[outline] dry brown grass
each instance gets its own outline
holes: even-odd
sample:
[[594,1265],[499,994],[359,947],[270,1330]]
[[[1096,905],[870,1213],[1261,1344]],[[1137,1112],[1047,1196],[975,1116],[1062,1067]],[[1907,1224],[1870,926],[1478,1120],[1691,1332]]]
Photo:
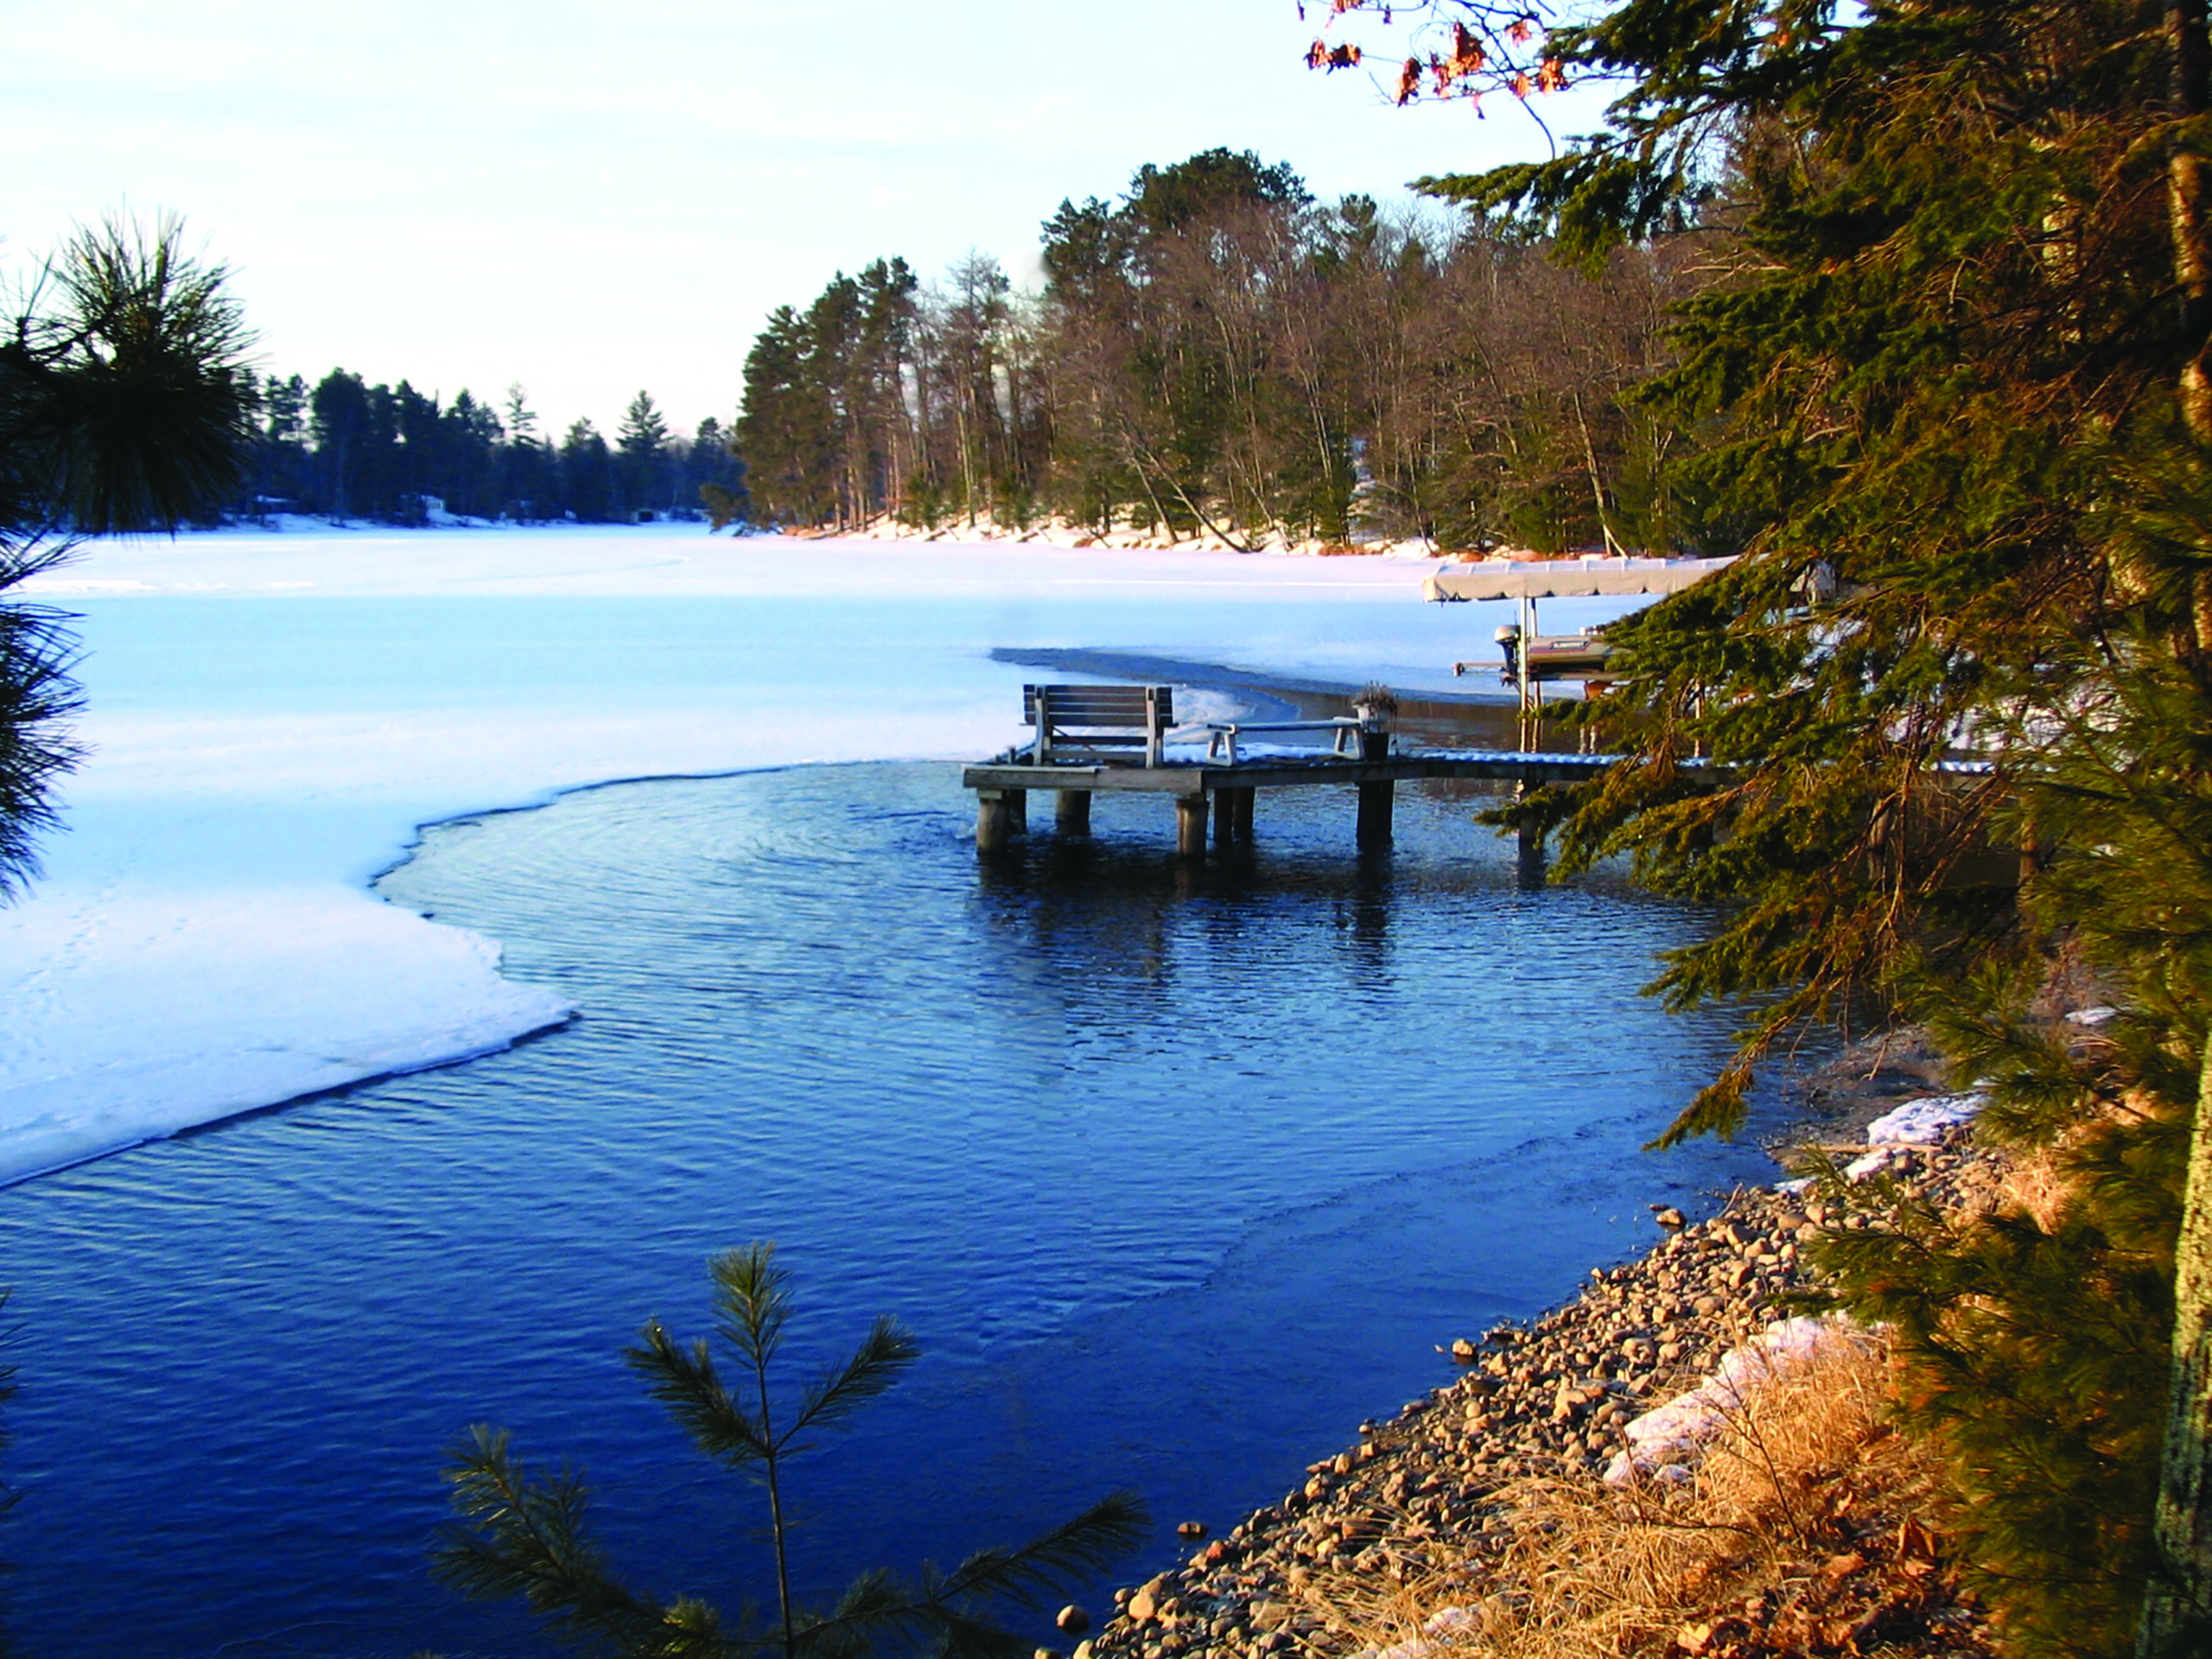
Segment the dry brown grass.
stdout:
[[2010,1160],[1993,1195],[1999,1206],[2023,1211],[2047,1232],[2055,1227],[2061,1213],[2074,1201],[2078,1184],[2063,1167],[2058,1152],[2051,1147],[2038,1147],[2017,1154]]
[[1925,1643],[1926,1614],[1951,1600],[1931,1536],[1916,1518],[1933,1478],[1925,1458],[1881,1423],[1887,1359],[1874,1344],[1834,1341],[1807,1363],[1759,1388],[1711,1445],[1692,1483],[1611,1490],[1594,1479],[1525,1481],[1501,1492],[1512,1527],[1503,1553],[1471,1551],[1462,1567],[1406,1587],[1346,1580],[1327,1586],[1333,1623],[1362,1646],[1382,1649],[1411,1638],[1438,1608],[1460,1605],[1474,1617],[1465,1627],[1432,1638],[1431,1653],[1514,1659],[1619,1659],[1623,1656],[1974,1652],[1974,1643]]

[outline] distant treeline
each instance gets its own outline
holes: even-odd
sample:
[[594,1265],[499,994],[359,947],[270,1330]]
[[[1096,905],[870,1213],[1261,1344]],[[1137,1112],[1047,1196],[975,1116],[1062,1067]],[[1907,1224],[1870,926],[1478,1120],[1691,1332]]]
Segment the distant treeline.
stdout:
[[703,518],[707,490],[727,517],[744,518],[742,474],[721,424],[709,416],[689,439],[673,433],[651,397],[642,391],[631,401],[612,444],[586,419],[580,419],[556,442],[541,436],[521,387],[512,386],[498,410],[463,389],[444,405],[402,380],[396,387],[366,384],[359,375],[335,369],[311,387],[297,374],[258,384],[259,428],[246,486],[232,510],[247,518],[286,512],[399,524],[425,523],[435,502],[454,514],[518,521],[631,522],[643,516]]
[[1290,167],[1218,149],[1170,166],[1141,168],[1119,201],[1065,202],[1043,227],[1044,292],[1018,296],[995,258],[973,254],[931,286],[896,257],[836,278],[805,308],[779,308],[750,349],[737,435],[756,516],[780,525],[847,525],[886,513],[922,526],[986,519],[1024,525],[1052,514],[1085,525],[1212,529],[1238,542],[1421,534],[1452,545],[1713,547],[1730,532],[1660,482],[1660,461],[1686,437],[1637,407],[1631,390],[1666,364],[1665,312],[1698,283],[1698,237],[1619,251],[1595,278],[1554,265],[1543,247],[1461,218],[1391,219],[1364,195],[1320,207]]

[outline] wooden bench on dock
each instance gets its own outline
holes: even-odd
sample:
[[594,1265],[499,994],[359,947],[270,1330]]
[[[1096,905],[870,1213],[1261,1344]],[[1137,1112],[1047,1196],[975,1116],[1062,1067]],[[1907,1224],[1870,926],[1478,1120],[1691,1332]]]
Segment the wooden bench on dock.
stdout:
[[1160,765],[1165,736],[1174,723],[1172,685],[1024,685],[1024,722],[1036,728],[1029,758],[1033,765]]

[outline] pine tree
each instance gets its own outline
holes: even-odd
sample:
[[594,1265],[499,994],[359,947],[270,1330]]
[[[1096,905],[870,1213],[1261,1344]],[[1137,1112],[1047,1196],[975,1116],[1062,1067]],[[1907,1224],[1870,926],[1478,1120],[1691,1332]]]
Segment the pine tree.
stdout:
[[889,1317],[880,1318],[846,1361],[823,1372],[792,1401],[781,1400],[771,1376],[793,1304],[788,1280],[772,1244],[756,1243],[709,1258],[721,1360],[705,1338],[684,1344],[652,1319],[626,1358],[702,1453],[758,1482],[767,1500],[777,1597],[776,1624],[768,1629],[732,1628],[714,1605],[692,1596],[662,1601],[626,1587],[588,1535],[587,1491],[576,1475],[535,1476],[511,1452],[506,1434],[480,1425],[456,1451],[448,1474],[461,1521],[447,1527],[434,1568],[440,1580],[475,1598],[522,1598],[560,1634],[632,1659],[716,1659],[748,1654],[855,1659],[887,1642],[923,1643],[950,1659],[1019,1659],[1028,1646],[989,1618],[990,1603],[1035,1604],[1058,1583],[1100,1567],[1136,1545],[1148,1522],[1138,1499],[1118,1492],[1019,1548],[981,1549],[948,1573],[930,1566],[911,1582],[882,1570],[862,1573],[830,1609],[809,1609],[792,1592],[785,1485],[791,1459],[896,1382],[918,1353],[910,1337]]
[[520,522],[539,521],[557,516],[559,490],[548,447],[537,435],[538,416],[528,405],[526,388],[514,382],[506,390],[502,408],[506,442],[500,456],[502,512]]
[[579,417],[565,433],[558,457],[562,499],[569,512],[582,522],[607,522],[614,513],[614,482],[612,455],[606,442],[588,417]]
[[255,490],[256,495],[296,502],[306,487],[309,457],[307,447],[308,389],[302,378],[296,373],[281,381],[272,378],[264,387],[264,404],[266,417],[261,441],[257,448]]
[[500,511],[498,490],[498,452],[503,434],[499,417],[488,405],[480,403],[464,386],[442,416],[439,433],[440,482],[437,491],[454,512],[477,518],[493,518]]
[[671,505],[664,479],[670,433],[664,418],[648,393],[641,389],[628,404],[618,433],[617,448],[620,455],[621,502],[626,516],[637,510],[664,511]]
[[738,459],[734,444],[715,417],[709,416],[702,420],[686,454],[686,495],[706,506],[713,530],[749,519],[751,505],[744,481],[745,467]]
[[373,446],[373,420],[367,385],[359,375],[335,368],[315,386],[309,400],[315,458],[315,487],[312,499],[317,509],[339,520],[363,509],[368,499],[364,478],[367,454]]
[[817,466],[810,460],[825,441],[820,400],[809,376],[810,336],[805,322],[791,306],[778,307],[747,353],[744,371],[744,395],[734,435],[737,451],[743,457],[754,506],[772,523],[806,524],[819,522],[820,495]]
[[[1749,539],[1735,568],[1622,626],[1630,690],[1607,724],[1628,758],[1595,786],[1536,799],[1510,817],[1561,830],[1568,868],[1622,853],[1656,887],[1729,906],[1713,940],[1675,955],[1660,982],[1672,1000],[1755,999],[1744,1049],[1669,1134],[1732,1128],[1757,1058],[1788,1032],[1871,998],[1935,1012],[1965,1071],[1998,1078],[1992,1132],[2055,1145],[2079,1176],[2068,1208],[2047,1226],[2010,1214],[1967,1235],[1872,1241],[1845,1263],[1866,1306],[1902,1319],[1916,1407],[1954,1447],[1985,1586],[2029,1651],[2159,1656],[2202,1651],[2212,1593],[2205,1304],[2212,1277],[2212,1102],[2204,1096],[2212,985],[2202,971],[2201,864],[2211,783],[2212,563],[2200,535],[2154,537],[2160,478],[2196,467],[2212,437],[2202,189],[2205,23],[2201,4],[1910,0],[1845,15],[1819,1],[1632,0],[1546,49],[1575,73],[1625,79],[1607,131],[1552,162],[1428,182],[1440,195],[1522,217],[1579,258],[1700,222],[1724,226],[1742,251],[1727,278],[1681,308],[1681,364],[1649,388],[1650,403],[1714,440],[1678,479]],[[2081,1056],[2055,1051],[2008,1016],[2054,938],[2098,953],[2137,995],[2121,1043]],[[2154,1551],[2149,1504],[2159,1415],[2116,1376],[2168,1344],[2172,1378]],[[1975,874],[1976,853],[1993,836],[2033,848],[2021,893]],[[1945,779],[1936,765],[1963,737],[1999,757],[1986,783]],[[2098,1286],[2100,1317],[2052,1323]]]
[[3,597],[26,579],[58,563],[79,537],[130,531],[165,530],[219,508],[244,478],[255,437],[253,391],[242,359],[250,341],[236,304],[222,289],[227,273],[183,255],[181,223],[165,219],[150,236],[118,220],[79,232],[11,303],[0,346],[0,901],[18,895],[35,869],[35,837],[53,825],[51,788],[79,755],[64,728],[79,700],[68,671],[75,650],[61,613]]

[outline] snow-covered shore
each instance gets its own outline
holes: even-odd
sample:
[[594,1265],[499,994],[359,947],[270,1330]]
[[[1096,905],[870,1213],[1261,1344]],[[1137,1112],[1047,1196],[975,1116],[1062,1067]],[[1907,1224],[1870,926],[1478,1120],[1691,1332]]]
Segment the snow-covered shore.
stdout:
[[[1172,537],[1165,531],[1122,526],[1104,532],[1058,518],[1045,518],[1028,526],[1008,526],[981,520],[972,524],[956,522],[933,529],[908,524],[886,514],[850,532],[844,539],[880,540],[925,543],[1014,543],[1078,550],[1097,548],[1142,551],[1184,551],[1311,556],[1382,557],[1432,562],[1442,557],[1465,559],[1471,554],[1448,554],[1424,537],[1398,540],[1368,537],[1353,542],[1332,542],[1319,538],[1287,540],[1280,535],[1261,535],[1235,541],[1216,529]],[[1533,554],[1503,550],[1492,556],[1535,557]]]
[[35,586],[35,597],[81,613],[89,761],[65,785],[67,833],[49,839],[46,874],[29,900],[0,914],[0,1181],[306,1093],[486,1052],[568,1015],[558,997],[499,976],[497,943],[394,909],[365,890],[424,823],[616,778],[867,759],[974,756],[1014,736],[1021,668],[988,659],[991,648],[1112,647],[1354,684],[1378,677],[1407,690],[1450,687],[1450,661],[1487,647],[1489,607],[1421,605],[1422,563],[1401,559],[1253,558],[1218,551],[715,537],[681,524],[612,529],[336,530],[292,524],[92,547]]

